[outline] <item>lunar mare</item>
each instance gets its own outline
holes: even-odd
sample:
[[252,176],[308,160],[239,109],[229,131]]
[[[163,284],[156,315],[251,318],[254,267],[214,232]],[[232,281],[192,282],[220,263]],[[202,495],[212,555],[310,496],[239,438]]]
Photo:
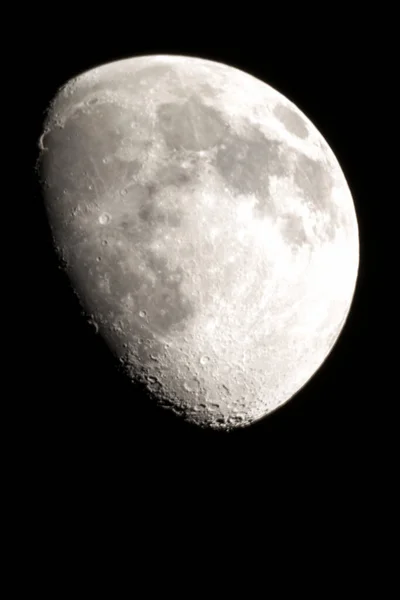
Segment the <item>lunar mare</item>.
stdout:
[[199,58],[156,55],[122,60],[87,71],[67,83],[58,93],[50,107],[40,141],[39,167],[46,207],[55,245],[83,307],[134,382],[144,385],[158,403],[197,425],[226,430],[251,424],[285,403],[304,386],[325,360],[341,332],[351,305],[357,277],[359,254],[357,219],[350,191],[337,159],[316,127],[293,103],[268,85],[235,68]]

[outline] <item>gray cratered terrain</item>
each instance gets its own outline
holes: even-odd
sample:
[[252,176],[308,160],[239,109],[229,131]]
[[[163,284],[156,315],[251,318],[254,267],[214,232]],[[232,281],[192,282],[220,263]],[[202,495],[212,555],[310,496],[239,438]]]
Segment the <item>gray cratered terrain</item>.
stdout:
[[329,146],[307,117],[289,100],[266,84],[234,68],[207,60],[177,56],[146,56],[114,62],[94,69],[71,80],[60,90],[50,108],[40,142],[40,170],[46,207],[55,245],[82,306],[131,379],[146,386],[151,396],[160,404],[201,426],[225,430],[250,424],[289,400],[313,375],[327,357],[343,327],[351,305],[358,271],[358,230],[353,201],[343,173]]

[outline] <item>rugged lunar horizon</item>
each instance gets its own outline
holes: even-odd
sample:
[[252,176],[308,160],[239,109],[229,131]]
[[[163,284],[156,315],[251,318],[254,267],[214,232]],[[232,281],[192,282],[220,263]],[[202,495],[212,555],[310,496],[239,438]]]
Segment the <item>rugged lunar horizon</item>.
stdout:
[[199,426],[225,430],[249,425],[290,400],[319,369],[339,337],[350,309],[357,277],[359,254],[357,219],[350,190],[337,159],[316,127],[291,101],[262,81],[235,68],[204,59],[180,56],[153,55],[121,60],[94,68],[69,81],[57,94],[50,107],[40,141],[39,169],[47,213],[57,251],[81,304],[112,352],[123,362],[128,378],[145,385],[154,401]]

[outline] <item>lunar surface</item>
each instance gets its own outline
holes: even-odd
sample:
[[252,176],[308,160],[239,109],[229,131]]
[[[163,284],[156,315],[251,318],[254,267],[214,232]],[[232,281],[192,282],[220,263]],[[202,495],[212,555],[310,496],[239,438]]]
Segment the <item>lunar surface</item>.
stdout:
[[357,219],[350,190],[337,159],[316,127],[291,101],[265,83],[233,67],[203,59],[179,56],[154,55],[132,58],[104,65],[77,76],[60,89],[49,109],[40,141],[38,166],[48,218],[56,248],[84,311],[134,384],[148,388],[147,398],[200,426],[226,430],[249,425],[290,400],[318,370],[337,341],[350,309],[358,273],[359,251]]

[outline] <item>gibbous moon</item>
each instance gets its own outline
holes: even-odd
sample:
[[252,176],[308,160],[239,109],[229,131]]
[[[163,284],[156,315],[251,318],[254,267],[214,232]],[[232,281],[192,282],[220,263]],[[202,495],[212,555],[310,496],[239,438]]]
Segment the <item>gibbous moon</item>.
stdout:
[[318,130],[294,104],[269,85],[233,67],[203,59],[181,56],[153,55],[123,60],[97,67],[72,79],[58,92],[49,110],[40,141],[39,169],[48,217],[57,251],[84,310],[134,383],[144,385],[157,403],[202,427],[227,430],[249,425],[290,400],[322,365],[342,330],[353,299],[359,263],[358,226],[351,193],[337,159]]

